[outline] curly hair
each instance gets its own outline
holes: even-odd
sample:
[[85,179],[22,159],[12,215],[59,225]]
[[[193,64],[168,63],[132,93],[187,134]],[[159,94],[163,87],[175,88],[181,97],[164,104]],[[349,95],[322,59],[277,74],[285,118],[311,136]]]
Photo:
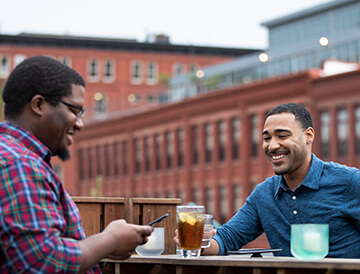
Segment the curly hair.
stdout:
[[299,104],[291,103],[286,103],[284,104],[279,105],[271,110],[267,113],[266,118],[272,115],[284,113],[291,113],[295,116],[295,120],[297,120],[301,123],[302,127],[305,131],[308,127],[314,128],[313,124],[313,120],[311,115],[309,111],[303,106]]
[[38,94],[42,95],[49,103],[56,105],[61,97],[69,95],[72,93],[72,84],[84,86],[85,88],[85,82],[81,75],[71,68],[50,57],[44,56],[35,56],[25,60],[15,67],[11,73],[3,89],[2,98],[5,104],[5,108],[4,111],[5,117],[13,118],[20,114],[26,104],[30,102],[33,97]]

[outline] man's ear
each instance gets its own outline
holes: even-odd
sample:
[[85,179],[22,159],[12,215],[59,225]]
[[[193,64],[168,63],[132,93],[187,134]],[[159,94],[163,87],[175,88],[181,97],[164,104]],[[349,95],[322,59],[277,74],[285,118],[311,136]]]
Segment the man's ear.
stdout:
[[315,132],[313,128],[312,127],[308,127],[304,132],[306,140],[306,143],[309,144],[313,143],[315,136]]
[[41,116],[44,114],[44,111],[46,103],[45,99],[42,95],[36,94],[38,95],[33,96],[30,102],[30,109],[35,113]]

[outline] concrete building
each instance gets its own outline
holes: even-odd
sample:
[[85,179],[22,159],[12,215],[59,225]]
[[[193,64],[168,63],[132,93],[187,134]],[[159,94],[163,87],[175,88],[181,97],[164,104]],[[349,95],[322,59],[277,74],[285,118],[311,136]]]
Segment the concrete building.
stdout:
[[175,101],[224,88],[248,83],[271,77],[275,77],[288,74],[295,74],[313,68],[322,68],[324,60],[333,59],[349,62],[360,62],[360,0],[338,0],[333,1],[262,23],[268,30],[268,49],[261,54],[255,53],[216,65],[206,67],[202,69],[201,73],[191,73],[173,78],[171,82],[171,100]]

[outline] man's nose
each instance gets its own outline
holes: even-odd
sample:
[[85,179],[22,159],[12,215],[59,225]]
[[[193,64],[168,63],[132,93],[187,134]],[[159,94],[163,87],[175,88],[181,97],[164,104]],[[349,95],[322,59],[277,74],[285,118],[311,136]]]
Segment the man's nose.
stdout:
[[280,146],[279,142],[274,138],[272,138],[269,143],[268,145],[268,149],[271,150],[275,150],[279,148]]
[[83,118],[77,118],[75,124],[76,128],[79,130],[81,130],[84,126],[82,119]]

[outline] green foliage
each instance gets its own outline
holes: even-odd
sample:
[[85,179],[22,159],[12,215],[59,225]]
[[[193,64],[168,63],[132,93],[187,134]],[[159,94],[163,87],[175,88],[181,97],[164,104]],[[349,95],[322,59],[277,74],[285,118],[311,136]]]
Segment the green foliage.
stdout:
[[96,186],[92,188],[91,187],[90,193],[91,197],[101,197],[102,195],[102,183],[103,179],[102,174],[101,176],[100,174],[96,176]]
[[159,77],[159,83],[162,84],[167,85],[168,87],[171,77],[171,76],[166,74],[160,74]]

